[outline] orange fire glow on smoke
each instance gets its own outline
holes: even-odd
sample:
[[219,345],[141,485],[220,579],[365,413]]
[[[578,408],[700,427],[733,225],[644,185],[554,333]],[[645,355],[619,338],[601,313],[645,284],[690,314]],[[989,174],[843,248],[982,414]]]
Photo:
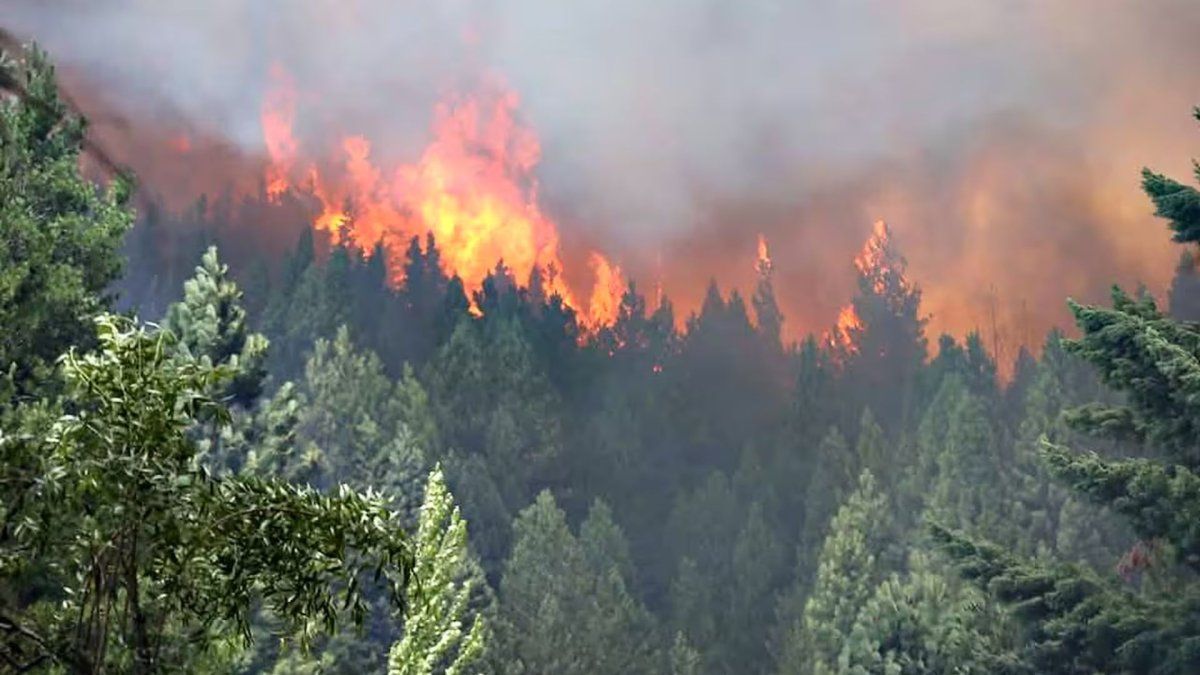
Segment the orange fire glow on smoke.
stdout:
[[298,144],[293,133],[296,102],[295,86],[289,74],[277,64],[271,67],[269,74],[271,85],[267,90],[260,108],[260,116],[265,146],[270,159],[265,178],[265,189],[268,197],[276,201],[290,186],[289,178],[298,154]]
[[[577,294],[566,284],[557,225],[539,208],[538,183],[534,173],[542,152],[536,134],[517,119],[518,96],[495,80],[475,94],[449,96],[435,107],[431,141],[415,163],[381,166],[372,156],[372,141],[360,135],[342,136],[340,163],[301,162],[294,132],[296,95],[293,82],[282,69],[275,68],[262,108],[262,126],[269,162],[265,177],[267,194],[275,198],[296,185],[306,185],[323,207],[312,225],[329,233],[335,242],[347,241],[370,253],[380,242],[385,246],[396,283],[408,239],[433,232],[447,273],[460,275],[468,291],[477,290],[499,260],[523,283],[536,269],[543,274],[543,287],[580,313],[583,323],[593,328],[613,322],[625,284],[620,268],[596,250],[588,255],[595,282],[589,294]],[[589,299],[585,307],[577,301],[578,296]]]
[[[910,289],[909,281],[903,277],[899,270],[890,269],[887,253],[891,245],[891,236],[889,228],[883,220],[877,220],[872,231],[860,252],[854,259],[854,265],[860,279],[868,279],[875,293],[885,293],[888,276],[894,276],[903,289]],[[853,354],[858,351],[856,336],[864,327],[852,301],[840,309],[834,328],[826,336],[826,342],[836,353]]]

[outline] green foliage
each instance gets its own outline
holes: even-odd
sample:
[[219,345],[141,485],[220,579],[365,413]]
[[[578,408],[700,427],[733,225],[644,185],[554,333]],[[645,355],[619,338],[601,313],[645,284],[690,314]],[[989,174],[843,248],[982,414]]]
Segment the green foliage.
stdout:
[[[323,489],[331,489],[343,482],[358,486],[373,486],[395,495],[404,510],[414,512],[430,448],[421,445],[438,437],[424,391],[410,374],[396,384],[385,373],[376,354],[358,349],[351,340],[348,329],[341,327],[333,340],[318,339],[304,370],[304,378],[296,389],[284,386],[258,413],[279,416],[285,411],[294,411],[291,445],[273,444],[275,451],[260,442],[247,463],[247,469],[261,475],[279,475]],[[409,429],[420,429],[419,437]]]
[[589,565],[596,570],[615,570],[625,584],[631,584],[634,577],[633,563],[628,544],[620,527],[614,522],[611,510],[605,502],[596,500],[592,505],[585,520],[581,525],[579,539]]
[[242,306],[242,293],[228,275],[228,267],[219,261],[216,247],[210,247],[204,254],[194,276],[184,283],[184,299],[169,307],[164,326],[176,336],[179,347],[189,356],[216,364],[227,365],[237,373],[222,394],[234,403],[247,406],[253,403],[261,392],[266,373],[265,362],[268,340],[260,334],[248,332],[246,313]]
[[895,437],[912,412],[918,376],[928,353],[924,330],[926,319],[920,315],[921,290],[906,278],[907,263],[885,226],[881,237],[879,232],[869,241],[870,252],[858,267],[857,288],[852,303],[860,324],[847,330],[838,344],[836,360],[843,366],[848,387],[847,393],[863,407],[871,409],[886,433]]
[[[931,525],[932,534],[965,574],[1006,604],[1027,624],[1026,657],[1039,672],[1084,673],[1099,672],[1192,673],[1200,659],[1200,585],[1194,581],[1200,555],[1194,521],[1200,505],[1200,483],[1193,472],[1200,462],[1196,403],[1200,389],[1200,329],[1163,316],[1146,293],[1134,297],[1114,288],[1112,308],[1088,307],[1070,303],[1082,336],[1066,343],[1067,349],[1095,366],[1104,382],[1124,394],[1122,404],[1095,403],[1073,411],[1067,418],[1074,426],[1102,436],[1148,444],[1158,453],[1154,459],[1105,459],[1094,453],[1075,453],[1047,439],[1040,451],[1050,473],[1077,494],[1121,514],[1143,539],[1125,557],[1120,570],[1130,583],[1145,574],[1151,579],[1138,588],[1104,577],[1085,566],[1023,560],[997,547],[939,525]],[[1200,192],[1146,170],[1143,185],[1161,215],[1169,220],[1176,241],[1195,242],[1200,231]],[[1180,571],[1168,569],[1173,563],[1182,563]]]
[[654,650],[654,629],[651,617],[629,593],[619,568],[620,540],[615,543],[602,511],[588,518],[594,522],[582,534],[588,538],[582,542],[570,532],[563,513],[547,490],[515,519],[513,552],[506,562],[500,586],[500,606],[502,645],[507,659],[500,670],[515,673],[656,673],[659,657]]
[[669,654],[670,670],[670,675],[698,675],[701,671],[701,661],[699,653],[692,647],[683,632],[677,632]]
[[409,586],[405,608],[403,637],[391,650],[388,665],[388,675],[431,675],[435,673],[458,674],[467,672],[482,656],[486,645],[488,629],[482,616],[469,616],[471,595],[478,580],[466,575],[468,561],[467,528],[445,483],[440,467],[435,468],[428,480],[413,547],[416,562],[413,572],[415,582]]
[[1106,384],[1125,393],[1128,405],[1091,404],[1073,412],[1069,421],[1076,426],[1104,436],[1150,444],[1161,448],[1188,466],[1200,466],[1199,417],[1195,405],[1197,388],[1200,384],[1200,332],[1161,315],[1149,298],[1133,299],[1119,289],[1113,289],[1113,308],[1087,307],[1070,303],[1083,336],[1079,340],[1067,342],[1067,348],[1096,367]]
[[787,628],[778,665],[780,673],[838,673],[838,660],[847,637],[860,611],[884,577],[886,550],[890,543],[890,508],[886,495],[880,492],[871,471],[864,471],[859,478],[858,486],[835,516],[820,554],[813,591],[808,597],[800,621]]
[[757,671],[764,670],[769,659],[766,637],[773,621],[773,597],[777,588],[781,585],[787,563],[785,550],[779,537],[767,524],[760,504],[756,502],[750,506],[744,523],[733,545],[731,594],[729,608],[718,613],[727,616],[728,626],[724,640],[728,645],[727,668],[731,671],[742,669]]
[[[582,327],[539,269],[520,281],[500,262],[470,301],[431,237],[413,238],[405,252],[332,243],[308,229],[279,271],[256,251],[224,247],[251,297],[248,306],[214,248],[204,255],[158,333],[108,317],[100,352],[91,318],[102,311],[118,267],[115,245],[129,221],[119,181],[107,192],[82,182],[76,170],[82,125],[65,116],[38,56],[13,73],[35,96],[2,103],[0,162],[0,322],[11,329],[0,343],[0,656],[49,671],[348,672],[658,673],[1191,672],[1198,659],[1197,415],[1200,327],[1162,317],[1146,293],[1116,294],[1113,308],[1074,307],[1083,335],[1072,343],[1054,332],[1037,360],[1023,350],[1005,388],[979,334],[943,338],[928,364],[919,289],[905,278],[905,260],[882,230],[858,262],[857,326],[833,340],[783,346],[772,269],[763,263],[751,298],[710,285],[701,309],[678,331],[669,299],[652,304],[630,282],[611,327]],[[277,214],[274,204],[222,198],[176,218],[151,212],[130,248],[139,261],[123,288],[173,286],[199,252],[231,230],[230,213]],[[1183,242],[1200,239],[1200,191],[1148,173],[1146,187]],[[926,558],[916,525],[924,514],[935,519],[934,539],[984,591],[948,577]],[[1171,300],[1177,318],[1195,280],[1191,257],[1181,264]],[[1117,440],[1088,443],[1097,454],[1073,454],[1080,429],[1107,432]],[[152,289],[134,303],[157,314],[169,299]],[[1085,359],[1120,395],[1103,394]],[[366,583],[381,563],[389,581],[379,588]],[[324,636],[346,617],[361,630]],[[57,373],[52,359],[73,345],[75,352]],[[299,194],[285,197],[299,212],[312,206]],[[142,265],[167,249],[165,269]],[[400,536],[405,527],[417,529],[411,551]],[[1062,410],[1095,399],[1096,404],[1064,417]]]
[[992,617],[981,611],[981,600],[973,592],[958,587],[920,562],[905,578],[893,574],[875,589],[874,594],[859,611],[839,658],[839,672],[861,675],[872,674],[904,675],[1018,672],[1018,665],[990,632],[995,628],[986,622]]
[[[1185,243],[1200,242],[1200,192],[1194,187],[1180,183],[1164,175],[1143,168],[1142,177],[1142,186],[1155,205],[1156,215],[1167,220],[1173,232],[1173,241]],[[1197,168],[1197,178],[1200,179],[1200,168]]]
[[932,464],[934,478],[925,507],[926,513],[945,522],[993,533],[999,537],[1006,507],[1005,490],[1007,479],[1006,467],[1000,454],[1000,442],[989,418],[984,401],[972,393],[954,376],[944,383],[936,404],[944,405],[944,433],[936,441],[936,454],[931,462],[922,462]]
[[1200,572],[1200,492],[1200,477],[1183,465],[1165,465],[1146,459],[1132,459],[1120,461],[1105,461],[1094,453],[1075,453],[1062,446],[1045,444],[1044,458],[1052,473],[1078,493],[1098,504],[1107,506],[1128,520],[1136,533],[1144,540],[1163,540],[1170,543],[1179,561]]
[[857,462],[850,451],[844,438],[836,428],[831,428],[818,448],[815,459],[816,465],[805,493],[804,524],[800,542],[801,551],[811,553],[802,557],[810,560],[815,558],[828,531],[829,522],[854,486]]
[[361,582],[383,573],[398,604],[411,568],[411,554],[401,526],[380,496],[342,489],[330,495],[251,478],[216,479],[197,468],[197,450],[186,431],[198,421],[224,421],[229,413],[208,394],[234,374],[228,368],[176,357],[176,347],[169,332],[151,333],[122,319],[104,315],[98,319],[99,351],[83,354],[73,350],[61,361],[74,412],[0,442],[5,489],[0,575],[22,589],[22,580],[37,580],[42,590],[5,596],[0,611],[5,629],[2,651],[7,658],[27,661],[50,660],[75,673],[109,669],[147,672],[184,666],[192,653],[224,641],[232,631],[248,637],[250,612],[260,601],[284,622],[289,632],[307,636],[314,630],[332,631],[346,612],[360,622],[364,611]]
[[1172,594],[1144,596],[1120,587],[1084,566],[1073,564],[1054,564],[1020,559],[994,546],[932,524],[931,532],[940,545],[955,561],[963,575],[1012,608],[1013,614],[1028,625],[1024,656],[1037,672],[1053,673],[1135,672],[1140,673],[1188,673],[1200,657],[1200,600],[1194,588],[1178,589]]
[[866,470],[884,477],[886,482],[890,482],[894,478],[890,469],[895,458],[889,450],[888,444],[883,431],[870,408],[865,408],[860,420],[858,437],[855,449],[855,454],[857,458],[856,467],[859,471]]
[[42,52],[33,50],[21,62],[2,61],[3,75],[19,83],[29,98],[6,98],[0,102],[0,327],[0,407],[8,407],[11,396],[32,394],[53,375],[54,360],[71,346],[93,344],[95,331],[91,319],[108,306],[107,288],[119,275],[122,265],[118,250],[133,217],[127,207],[130,190],[125,178],[115,179],[106,191],[81,178],[78,168],[85,124],[69,114],[56,91],[53,69]]
[[445,450],[453,449],[465,453],[479,454],[505,505],[514,511],[529,498],[532,484],[545,473],[551,460],[558,455],[561,444],[561,428],[557,417],[560,400],[538,367],[523,328],[517,320],[510,319],[483,327],[463,318],[430,365],[427,378],[433,409]]

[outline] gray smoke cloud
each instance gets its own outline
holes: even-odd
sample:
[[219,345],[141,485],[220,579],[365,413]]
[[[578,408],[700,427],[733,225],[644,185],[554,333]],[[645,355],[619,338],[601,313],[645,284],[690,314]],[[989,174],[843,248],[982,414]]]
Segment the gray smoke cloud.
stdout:
[[309,142],[331,142],[344,132],[366,134],[383,154],[411,160],[424,142],[432,106],[444,92],[488,72],[500,73],[522,96],[522,113],[543,141],[542,194],[569,242],[574,239],[608,250],[632,272],[651,278],[662,263],[665,289],[687,306],[710,276],[742,286],[749,284],[755,234],[765,231],[773,247],[793,330],[826,326],[851,291],[851,258],[877,217],[888,219],[926,292],[935,327],[963,331],[979,325],[989,297],[1000,296],[1004,321],[1034,332],[1062,319],[1062,296],[1095,296],[1111,280],[1145,281],[1158,290],[1169,279],[1174,253],[1137,191],[1137,168],[1146,164],[1185,175],[1197,138],[1187,112],[1200,98],[1200,4],[1192,0],[978,0],[569,0],[205,0],[4,0],[0,24],[43,43],[64,67],[104,92],[105,103],[132,119],[172,115],[251,154],[263,152],[258,112],[270,62],[281,62],[301,85],[301,135]]

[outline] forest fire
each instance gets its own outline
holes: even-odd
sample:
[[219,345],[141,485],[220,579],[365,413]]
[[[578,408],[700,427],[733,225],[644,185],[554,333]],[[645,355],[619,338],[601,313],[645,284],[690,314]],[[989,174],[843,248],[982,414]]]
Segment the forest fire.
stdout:
[[163,0],[3,0],[0,18],[0,562],[0,612],[1,672],[391,672],[409,675],[509,671],[611,675],[880,672],[1194,673],[1200,642],[1200,478],[1200,173],[1179,146],[1196,133],[1200,2],[961,3],[954,0],[867,0],[851,3],[595,3],[370,0],[208,3],[204,12]]
[[265,189],[269,198],[276,200],[289,188],[289,175],[297,158],[298,147],[293,131],[296,102],[294,83],[285,69],[275,63],[270,72],[271,85],[263,99],[261,109],[261,122],[264,141],[270,160],[265,179]]
[[[860,284],[867,286],[860,291],[870,291],[880,297],[907,297],[913,290],[912,283],[905,277],[904,262],[894,250],[890,230],[884,220],[877,220],[874,225],[871,233],[853,262]],[[838,314],[835,325],[826,335],[825,341],[837,354],[855,354],[859,348],[855,337],[865,328],[853,301],[842,307]]]
[[[302,149],[294,133],[297,96],[293,79],[278,65],[271,73],[272,86],[263,99],[261,124],[269,161],[264,178],[267,196],[277,201],[289,188],[312,193],[322,207],[312,226],[329,233],[335,242],[348,241],[369,254],[381,243],[387,251],[394,282],[400,282],[401,257],[409,238],[431,232],[438,243],[447,272],[461,277],[468,291],[477,290],[499,260],[523,283],[537,270],[547,294],[556,294],[582,315],[583,323],[593,328],[612,322],[625,285],[620,268],[596,250],[588,255],[595,282],[589,294],[577,294],[566,284],[557,226],[540,208],[534,170],[541,156],[537,135],[517,119],[518,96],[495,78],[473,95],[451,95],[435,107],[431,141],[415,163],[381,167],[372,156],[372,141],[361,135],[342,136],[340,164],[300,157]],[[576,300],[586,296],[586,306]]]
[[757,244],[757,256],[755,266],[755,270],[760,274],[767,274],[772,268],[772,262],[769,254],[768,245],[766,238],[763,234],[759,234]]

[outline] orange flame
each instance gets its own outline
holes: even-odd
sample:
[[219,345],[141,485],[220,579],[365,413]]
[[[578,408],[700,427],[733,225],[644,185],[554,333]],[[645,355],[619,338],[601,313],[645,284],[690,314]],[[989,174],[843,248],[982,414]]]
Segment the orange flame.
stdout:
[[269,86],[260,107],[260,117],[264,142],[270,159],[265,178],[266,193],[270,199],[277,200],[290,188],[289,176],[298,155],[298,144],[293,134],[296,103],[295,84],[289,74],[278,64],[273,64],[269,72]]
[[[860,277],[870,280],[873,289],[877,294],[887,291],[887,276],[894,276],[902,287],[907,289],[910,284],[899,269],[894,269],[888,259],[888,255],[891,244],[891,236],[889,228],[883,220],[877,220],[874,224],[872,231],[860,252],[854,259],[854,265]],[[853,303],[849,303],[840,310],[834,327],[825,337],[827,345],[844,354],[857,354],[858,346],[855,342],[855,335],[864,327]]]
[[[447,273],[460,275],[468,291],[477,290],[499,260],[523,283],[535,269],[543,271],[547,293],[560,295],[569,306],[582,310],[563,278],[558,226],[539,209],[538,184],[534,171],[540,159],[540,143],[531,129],[517,121],[518,96],[495,80],[475,96],[453,96],[435,106],[432,139],[416,163],[382,168],[373,161],[371,142],[363,136],[347,135],[341,141],[343,159],[339,169],[326,175],[311,161],[305,169],[310,189],[323,207],[313,226],[329,232],[335,241],[348,241],[369,253],[380,242],[387,248],[394,277],[398,277],[407,240],[431,231],[436,238]],[[262,104],[262,122],[270,163],[267,172],[268,195],[275,197],[296,184],[298,146],[292,134],[295,93],[286,72],[272,70],[273,87]],[[584,324],[598,327],[614,320],[624,286],[619,268],[597,252],[589,257],[595,280]]]
[[860,276],[871,279],[874,290],[878,293],[883,293],[886,289],[886,283],[889,276],[894,277],[904,289],[909,289],[909,281],[904,278],[902,269],[895,269],[887,258],[891,244],[891,231],[883,220],[877,220],[874,224],[872,232],[859,254],[853,261]]
[[834,327],[826,336],[826,343],[837,352],[844,354],[857,354],[858,348],[853,336],[862,328],[862,323],[855,309],[853,304],[847,304],[840,310]]
[[589,262],[595,274],[596,280],[590,299],[588,311],[588,318],[593,327],[610,325],[616,321],[619,310],[621,298],[625,288],[625,282],[619,267],[611,263],[600,253],[592,252]]
[[760,274],[767,274],[772,268],[772,262],[769,253],[767,240],[763,234],[758,234],[757,257],[755,268]]

